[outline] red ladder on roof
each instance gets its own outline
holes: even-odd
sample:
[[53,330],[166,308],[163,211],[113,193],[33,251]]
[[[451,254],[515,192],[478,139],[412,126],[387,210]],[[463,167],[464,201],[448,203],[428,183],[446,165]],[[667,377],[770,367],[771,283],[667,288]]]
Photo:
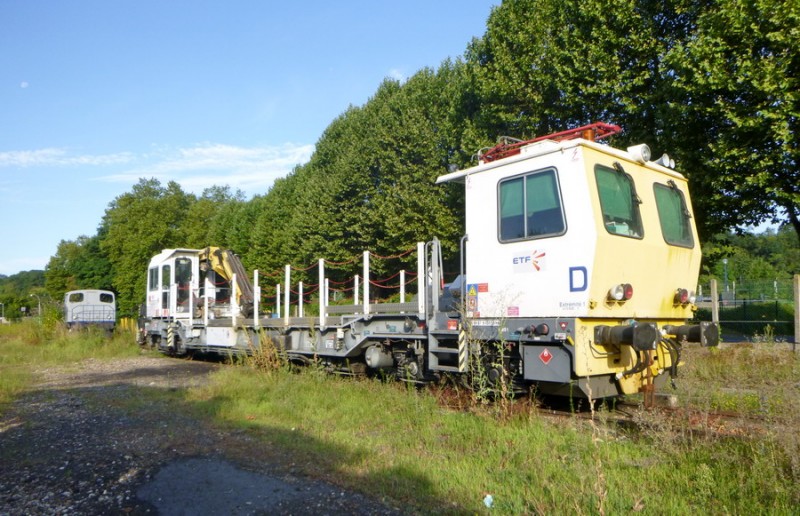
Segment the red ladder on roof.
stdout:
[[620,126],[601,122],[597,122],[592,124],[539,137],[530,140],[520,141],[516,141],[509,143],[499,143],[480,155],[478,158],[485,162],[491,162],[521,153],[520,152],[521,148],[532,143],[545,140],[560,141],[582,138],[587,140],[596,141],[623,132]]

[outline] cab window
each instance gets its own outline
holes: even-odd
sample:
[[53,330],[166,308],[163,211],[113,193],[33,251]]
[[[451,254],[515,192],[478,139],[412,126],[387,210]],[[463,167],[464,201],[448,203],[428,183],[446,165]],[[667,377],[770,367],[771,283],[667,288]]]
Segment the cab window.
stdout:
[[158,290],[159,285],[158,280],[158,274],[159,272],[157,267],[149,268],[149,272],[148,289],[149,291],[153,291]]
[[539,238],[563,234],[566,229],[556,171],[552,168],[501,181],[499,185],[499,238],[501,242]]
[[169,299],[171,280],[171,266],[168,264],[162,266],[161,272],[162,300],[162,309],[169,309],[170,305],[170,299]]
[[690,221],[690,216],[683,193],[678,189],[674,182],[670,181],[671,184],[654,184],[654,192],[659,219],[663,237],[668,244],[683,247],[692,248],[694,244]]
[[595,173],[604,227],[611,234],[634,238],[643,238],[643,232],[639,207],[640,201],[637,195],[632,178],[623,170],[621,165],[615,164],[615,168],[611,168],[600,165],[595,166]]
[[177,284],[177,301],[178,305],[182,305],[188,302],[191,292],[192,266],[192,262],[190,258],[186,257],[178,257],[175,261],[175,281]]

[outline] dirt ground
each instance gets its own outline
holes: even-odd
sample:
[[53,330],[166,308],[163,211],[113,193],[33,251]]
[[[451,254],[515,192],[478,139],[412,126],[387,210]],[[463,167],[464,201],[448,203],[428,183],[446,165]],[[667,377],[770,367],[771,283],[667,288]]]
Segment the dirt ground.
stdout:
[[145,356],[109,361],[89,360],[70,368],[57,368],[40,371],[40,380],[35,389],[15,402],[0,418],[0,515],[76,514],[171,515],[319,514],[388,515],[403,514],[401,509],[324,481],[305,477],[296,471],[292,458],[255,441],[244,432],[224,430],[195,419],[148,397],[134,410],[131,403],[145,388],[180,389],[195,385],[220,364]]

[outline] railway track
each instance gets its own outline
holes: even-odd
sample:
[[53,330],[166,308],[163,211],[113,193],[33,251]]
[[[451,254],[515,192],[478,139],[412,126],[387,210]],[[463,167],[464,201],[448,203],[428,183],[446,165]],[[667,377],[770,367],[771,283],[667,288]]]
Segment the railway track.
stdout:
[[[617,400],[613,405],[591,408],[586,400],[542,399],[526,397],[494,402],[504,404],[497,413],[508,416],[524,414],[560,421],[568,420],[589,422],[633,432],[667,431],[691,437],[740,438],[749,438],[761,436],[790,427],[778,418],[769,418],[759,414],[720,410],[711,410],[688,406],[680,406],[679,400],[672,396],[659,398],[655,406],[648,408],[636,400]],[[448,409],[469,412],[484,410],[486,406],[476,400],[472,392],[444,387],[436,390],[435,394],[441,406]]]

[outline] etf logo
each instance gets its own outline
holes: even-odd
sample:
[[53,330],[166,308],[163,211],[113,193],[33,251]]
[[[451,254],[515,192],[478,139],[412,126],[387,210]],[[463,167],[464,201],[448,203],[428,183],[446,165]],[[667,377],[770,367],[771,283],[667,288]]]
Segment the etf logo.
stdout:
[[519,273],[539,271],[543,270],[545,267],[545,262],[546,252],[541,250],[536,250],[531,253],[512,257],[512,265],[515,272]]

